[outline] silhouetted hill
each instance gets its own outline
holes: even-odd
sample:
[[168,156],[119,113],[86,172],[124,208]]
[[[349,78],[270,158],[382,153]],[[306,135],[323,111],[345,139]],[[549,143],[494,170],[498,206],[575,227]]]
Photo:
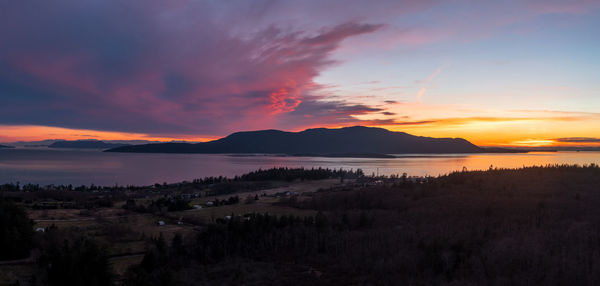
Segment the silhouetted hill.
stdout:
[[53,143],[48,146],[50,148],[70,148],[93,149],[105,149],[121,147],[130,146],[127,144],[123,144],[107,143],[102,141],[94,140],[78,140],[76,141],[58,141]]
[[328,129],[324,128],[310,129],[299,132],[288,132],[273,130],[238,132],[214,141],[193,144],[185,143],[168,143],[127,146],[106,150],[110,152],[170,153],[253,153],[276,154],[326,154],[330,156],[337,154],[390,154],[423,153],[481,153],[482,149],[461,138],[435,138],[414,136],[403,132],[394,132],[380,128],[356,126],[337,129]]
[[15,148],[13,146],[1,145],[0,144],[0,148]]

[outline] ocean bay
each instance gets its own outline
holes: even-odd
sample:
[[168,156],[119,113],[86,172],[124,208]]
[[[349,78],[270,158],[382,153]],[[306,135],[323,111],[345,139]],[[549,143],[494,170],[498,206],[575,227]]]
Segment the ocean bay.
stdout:
[[394,158],[343,158],[303,157],[268,155],[192,154],[150,154],[128,153],[107,153],[96,150],[77,150],[73,149],[59,150],[43,148],[0,149],[0,183],[31,183],[45,185],[51,184],[96,185],[109,186],[116,185],[147,185],[166,182],[171,183],[210,176],[222,176],[231,177],[255,170],[276,167],[304,168],[361,169],[367,174],[389,175],[406,173],[411,176],[436,176],[465,168],[469,170],[485,170],[491,166],[501,168],[517,168],[525,166],[556,164],[600,164],[600,152],[551,152],[460,154],[404,154]]

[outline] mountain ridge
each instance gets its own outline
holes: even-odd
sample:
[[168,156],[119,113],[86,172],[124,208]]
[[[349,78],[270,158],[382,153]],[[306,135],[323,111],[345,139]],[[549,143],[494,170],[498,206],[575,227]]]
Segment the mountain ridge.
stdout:
[[485,150],[461,138],[436,138],[411,135],[407,133],[391,131],[382,128],[358,126],[333,129],[325,128],[313,128],[298,132],[290,132],[272,129],[266,130],[236,132],[216,140],[200,143],[168,143],[148,144],[119,147],[107,150],[106,152],[162,153],[186,153],[223,154],[230,153],[234,154],[251,153],[278,154],[349,154],[353,153],[372,154],[398,154],[421,153],[429,154],[442,153],[481,153]]

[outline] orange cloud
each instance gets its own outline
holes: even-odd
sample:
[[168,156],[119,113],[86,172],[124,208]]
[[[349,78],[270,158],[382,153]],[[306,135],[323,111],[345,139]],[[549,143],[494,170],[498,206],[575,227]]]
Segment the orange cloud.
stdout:
[[187,141],[207,141],[216,139],[219,137],[211,136],[166,136],[151,136],[147,134],[139,133],[116,132],[81,129],[74,129],[55,127],[28,125],[0,125],[0,142],[30,141],[35,141],[49,139],[79,140],[86,139],[111,140],[138,140],[161,141],[186,140]]

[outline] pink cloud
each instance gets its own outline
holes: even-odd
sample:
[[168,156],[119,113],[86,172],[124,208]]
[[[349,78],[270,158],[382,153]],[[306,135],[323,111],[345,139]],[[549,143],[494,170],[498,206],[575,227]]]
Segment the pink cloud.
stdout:
[[[230,33],[232,26],[214,24],[211,11],[203,11],[193,4],[189,7],[172,6],[157,8],[152,5],[142,10],[131,9],[138,21],[122,27],[128,21],[121,18],[121,10],[98,3],[99,7],[80,5],[48,8],[53,13],[43,18],[57,20],[37,31],[21,20],[14,23],[12,29],[27,30],[29,38],[21,39],[20,35],[0,27],[0,35],[5,34],[14,46],[0,47],[7,68],[0,70],[0,79],[9,78],[15,93],[22,94],[22,100],[6,113],[21,123],[107,130],[142,132],[152,134],[225,134],[235,130],[272,128],[281,116],[298,110],[302,105],[315,106],[322,105],[310,94],[321,88],[312,81],[323,69],[335,62],[329,57],[345,39],[377,31],[382,26],[350,22],[309,31],[286,30],[271,26],[242,37]],[[36,105],[36,99],[46,107],[42,113],[25,116],[24,108],[31,110],[31,105]],[[65,41],[48,41],[46,34],[51,29],[56,37]],[[67,26],[73,17],[78,17],[82,27]],[[190,12],[202,12],[194,17],[183,17]],[[316,114],[305,113],[315,120],[322,120]],[[345,108],[346,103],[336,102],[337,108]],[[124,8],[133,8],[133,4],[123,3]],[[80,38],[72,39],[70,34],[79,34]],[[87,13],[91,21],[79,15]]]
[[[296,128],[300,126],[384,123],[390,121],[362,121],[356,116],[386,112],[385,108],[348,102],[335,89],[315,83],[315,78],[336,63],[333,56],[335,52],[369,49],[389,49],[401,46],[415,46],[491,34],[496,28],[548,13],[584,13],[587,9],[597,7],[597,1],[561,2],[514,2],[508,9],[497,3],[474,2],[458,5],[435,1],[382,1],[375,4],[357,0],[335,1],[165,1],[151,0],[140,2],[107,0],[103,1],[57,0],[33,4],[20,1],[0,4],[0,70],[1,100],[7,104],[0,106],[0,124],[31,124],[85,129],[170,134],[208,134],[223,135],[236,130],[271,128]],[[438,71],[424,82],[418,97],[423,96]],[[401,87],[372,87],[371,92],[381,92]],[[400,20],[415,15],[415,25],[409,25]],[[439,7],[455,9],[451,12],[434,10]],[[425,12],[430,13],[423,24],[420,18]]]

